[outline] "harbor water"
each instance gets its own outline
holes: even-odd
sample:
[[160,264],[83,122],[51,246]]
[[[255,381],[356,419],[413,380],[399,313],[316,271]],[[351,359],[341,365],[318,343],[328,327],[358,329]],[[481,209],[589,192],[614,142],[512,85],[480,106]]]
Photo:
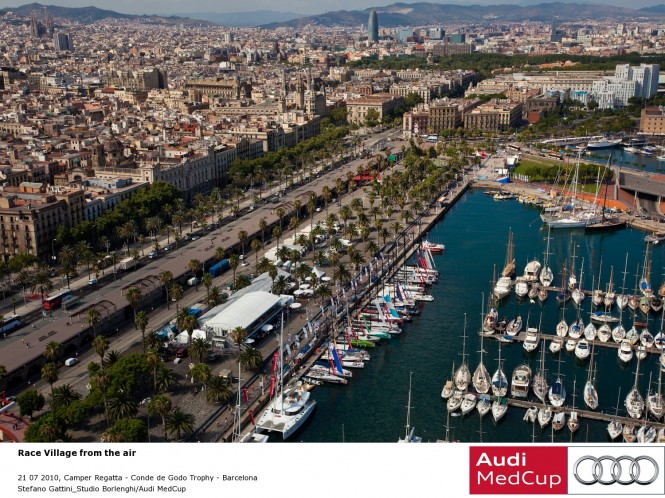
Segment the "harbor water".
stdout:
[[[404,327],[404,332],[371,350],[371,360],[364,369],[354,371],[352,380],[345,386],[324,385],[315,389],[313,395],[317,402],[316,412],[292,440],[319,442],[394,442],[405,433],[410,372],[412,372],[411,425],[425,442],[444,439],[447,416],[441,390],[453,367],[462,361],[464,321],[467,316],[466,353],[469,367],[473,373],[479,361],[482,300],[490,293],[494,264],[498,274],[504,266],[509,228],[514,232],[514,251],[518,275],[522,274],[525,264],[534,257],[542,260],[546,247],[547,229],[540,221],[538,209],[512,201],[497,201],[478,190],[469,190],[430,233],[429,240],[446,244],[444,256],[433,256],[440,273],[439,283],[430,288],[436,301],[423,305],[421,314]],[[555,230],[551,232],[550,263],[555,275],[555,285],[560,285],[562,268],[569,265],[575,247],[577,276],[584,261],[583,288],[588,289],[601,272],[601,289],[605,289],[613,267],[615,291],[620,293],[627,252],[626,293],[634,293],[636,271],[641,275],[646,246],[643,232],[628,228],[614,232],[587,234],[582,230]],[[571,441],[568,429],[552,434],[551,426],[541,429],[523,421],[524,409],[510,406],[507,413],[496,425],[489,413],[481,422],[475,409],[468,416],[449,417],[450,438],[464,442],[528,442]],[[596,384],[600,400],[598,411],[614,415],[620,390],[618,414],[626,416],[623,400],[635,381],[636,357],[627,365],[618,360],[617,349],[602,347],[595,350]],[[528,325],[537,326],[542,317],[542,333],[553,334],[563,312],[570,324],[579,312],[571,300],[563,310],[551,292],[545,304],[518,301],[513,295],[503,301],[499,309],[500,317],[512,318],[519,313]],[[559,368],[568,394],[566,406],[573,403],[573,385],[576,380],[575,407],[583,408],[582,389],[587,379],[589,360],[582,362],[564,349],[558,354],[544,353],[549,386],[555,380]],[[502,345],[503,368],[509,380],[516,365],[527,363],[535,375],[541,354],[528,354],[519,342]],[[573,437],[574,442],[607,442],[606,423],[581,419],[580,429]],[[651,354],[640,365],[639,387],[645,399],[651,374],[653,390],[658,379],[657,357]],[[659,245],[652,249],[652,284],[656,290],[662,281],[664,251]],[[496,370],[499,342],[484,339],[484,362],[491,375]],[[633,324],[632,311],[627,306],[621,319],[627,331]],[[649,315],[649,329],[655,335],[660,328],[660,316]],[[587,295],[581,311],[585,324],[589,322],[591,299]]]

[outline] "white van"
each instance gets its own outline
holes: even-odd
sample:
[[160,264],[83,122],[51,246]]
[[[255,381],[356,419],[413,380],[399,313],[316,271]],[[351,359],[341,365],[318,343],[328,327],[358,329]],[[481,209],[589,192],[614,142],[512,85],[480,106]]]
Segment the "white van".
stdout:
[[196,277],[192,277],[186,281],[189,286],[194,286],[196,285],[198,280],[197,279]]
[[71,367],[77,364],[79,359],[71,357],[73,358],[69,358],[64,362],[65,366],[70,367]]

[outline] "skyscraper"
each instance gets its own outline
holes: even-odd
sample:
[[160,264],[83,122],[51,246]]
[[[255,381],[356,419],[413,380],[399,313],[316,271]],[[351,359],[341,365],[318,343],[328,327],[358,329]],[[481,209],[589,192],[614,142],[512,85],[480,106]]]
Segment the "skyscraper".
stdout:
[[369,17],[368,26],[368,40],[371,42],[378,42],[378,20],[376,11],[372,10]]

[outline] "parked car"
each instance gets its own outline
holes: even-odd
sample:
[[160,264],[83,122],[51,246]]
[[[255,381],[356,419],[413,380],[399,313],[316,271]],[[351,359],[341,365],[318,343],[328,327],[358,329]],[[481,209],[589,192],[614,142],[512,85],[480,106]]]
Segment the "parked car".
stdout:
[[150,253],[149,256],[150,259],[154,259],[158,257],[158,255],[157,251],[153,249]]
[[185,358],[188,356],[188,352],[187,348],[179,348],[176,352],[176,358]]
[[64,362],[65,366],[69,367],[76,366],[74,365],[78,364],[78,359],[73,357],[71,358],[69,358]]
[[93,278],[95,277],[88,279],[88,284],[91,285],[97,285],[98,281],[97,278]]

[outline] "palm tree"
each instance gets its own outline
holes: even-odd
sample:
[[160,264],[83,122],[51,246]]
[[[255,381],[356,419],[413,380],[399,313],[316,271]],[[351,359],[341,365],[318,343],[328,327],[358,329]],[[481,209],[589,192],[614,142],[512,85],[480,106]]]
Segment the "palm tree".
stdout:
[[199,358],[199,362],[202,363],[204,357],[211,351],[211,347],[205,339],[201,338],[195,338],[192,342],[189,349],[190,355]]
[[121,355],[119,351],[115,350],[110,350],[112,351],[108,351],[104,357],[103,362],[104,363],[106,367],[111,367],[120,360]]
[[211,274],[209,273],[204,273],[201,280],[203,284],[206,289],[206,302],[210,300],[210,291],[213,284],[213,278]]
[[211,307],[213,307],[223,303],[225,299],[224,295],[220,292],[219,287],[213,287],[210,291],[210,295],[208,296],[208,300],[206,304]]
[[198,274],[201,270],[203,266],[200,260],[196,259],[191,259],[188,263],[188,267],[189,271],[191,271],[196,280],[195,281],[195,290],[198,290],[198,280],[197,276]]
[[51,341],[46,344],[45,348],[44,355],[48,361],[52,363],[56,363],[61,353],[61,345],[56,341]]
[[276,295],[283,295],[288,291],[289,287],[289,283],[287,278],[283,275],[279,275],[275,280],[274,278],[272,289],[272,293]]
[[[284,208],[283,207],[279,207],[276,209],[276,213],[279,218],[279,225],[280,231],[281,231],[283,223],[283,217],[285,216],[286,212]],[[274,234],[274,229],[273,231],[273,236]]]
[[104,358],[109,346],[109,340],[102,336],[96,336],[93,341],[93,348],[100,357],[100,362],[103,369],[105,365]]
[[263,257],[258,260],[258,261],[256,265],[257,273],[261,274],[267,272],[273,264],[268,258],[264,257]]
[[264,359],[262,353],[258,350],[254,348],[247,348],[242,351],[239,357],[239,361],[243,368],[247,370],[256,371],[260,369],[263,364]]
[[244,230],[239,230],[237,236],[239,241],[241,245],[241,253],[244,257],[245,251],[245,244],[248,238],[248,233]]
[[216,262],[219,262],[223,260],[226,256],[226,252],[224,248],[222,247],[218,247],[215,249],[215,253],[214,258]]
[[346,283],[351,279],[351,275],[348,269],[340,262],[333,270],[333,279],[338,283],[342,285]]
[[266,231],[268,225],[265,217],[262,217],[259,221],[259,228],[261,232],[261,240],[264,245],[265,245],[265,229]]
[[230,399],[232,394],[228,382],[223,378],[219,376],[213,376],[209,381],[206,387],[206,399],[208,403],[224,403]]
[[171,297],[176,303],[176,308],[180,307],[179,306],[179,300],[182,298],[183,294],[183,289],[181,285],[176,283],[174,283],[171,287]]
[[263,246],[262,242],[261,241],[257,239],[253,239],[250,244],[250,249],[254,252],[255,258],[255,265],[258,269],[258,260],[259,252]]
[[7,369],[6,369],[5,365],[0,365],[0,382],[3,380],[7,373]]
[[315,295],[320,299],[321,303],[327,302],[332,296],[333,295],[332,291],[329,286],[322,284],[315,289]]
[[134,315],[134,323],[136,323],[136,319],[137,307],[142,298],[142,294],[140,289],[136,287],[132,287],[127,290],[125,295],[126,299],[129,304],[133,309]]
[[45,381],[50,384],[52,398],[54,391],[53,385],[58,379],[57,366],[53,363],[46,363],[41,370],[41,378]]
[[176,433],[176,438],[180,439],[183,433],[188,433],[193,431],[194,427],[194,417],[190,414],[184,412],[178,408],[177,408],[167,415],[165,426],[168,432],[172,434]]
[[244,344],[244,343],[247,338],[248,334],[246,330],[242,327],[238,326],[229,332],[229,337],[240,349]]
[[147,351],[146,356],[146,360],[149,365],[153,370],[153,386],[156,392],[157,390],[157,373],[160,366],[162,366],[162,360],[158,353],[157,348],[152,348]]
[[57,410],[68,406],[74,401],[81,399],[81,394],[75,391],[71,384],[65,384],[54,388],[51,401],[51,410]]
[[54,287],[52,280],[51,282],[50,269],[44,265],[40,265],[37,270],[33,275],[32,288],[32,292],[39,290],[41,297],[42,304],[44,300],[44,295],[52,291]]
[[127,393],[120,391],[117,394],[109,400],[109,413],[115,421],[126,418],[133,418],[138,412],[138,406],[136,401]]
[[212,376],[212,372],[211,368],[207,365],[202,363],[198,363],[191,368],[189,372],[191,379],[195,382],[200,382],[202,389],[206,383],[210,380]]
[[141,331],[143,348],[143,352],[145,355],[146,350],[145,331],[148,325],[149,321],[149,317],[147,312],[142,310],[136,313],[135,318],[135,326]]
[[153,397],[148,406],[148,411],[149,415],[158,415],[161,417],[164,430],[164,434],[165,442],[168,441],[167,422],[167,418],[172,408],[172,404],[171,400],[168,396],[164,395],[158,395]]
[[93,336],[97,337],[96,336],[96,326],[99,322],[101,317],[99,310],[95,307],[88,309],[86,316],[89,324],[93,330]]
[[158,392],[164,392],[170,389],[171,386],[177,384],[177,377],[175,373],[171,370],[167,368],[163,367],[159,369],[157,376],[156,383]]
[[240,259],[238,255],[234,253],[229,258],[229,264],[232,270],[233,274],[233,282],[235,282],[236,278],[236,271],[240,263]]
[[124,225],[120,226],[116,229],[117,234],[120,239],[124,239],[127,247],[127,255],[129,255],[129,241],[131,238],[136,236],[136,225],[134,221],[129,220]]
[[167,309],[170,309],[169,292],[169,288],[173,283],[173,274],[169,271],[162,271],[159,275],[159,279],[166,292]]
[[280,238],[282,234],[282,230],[281,226],[275,226],[274,228],[273,226],[272,234],[277,240],[277,246],[279,246],[279,244]]

